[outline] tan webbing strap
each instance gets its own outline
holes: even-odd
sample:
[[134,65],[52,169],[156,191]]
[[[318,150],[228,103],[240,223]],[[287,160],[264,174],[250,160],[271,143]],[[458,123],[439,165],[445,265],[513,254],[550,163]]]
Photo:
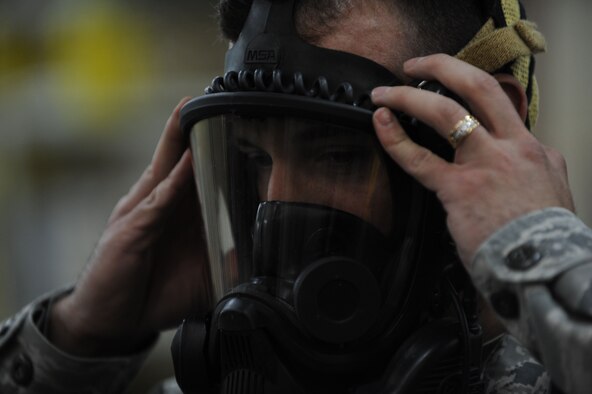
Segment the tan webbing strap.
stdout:
[[481,38],[473,41],[456,55],[458,58],[488,72],[493,72],[500,69],[505,65],[523,56],[528,56],[545,51],[546,47],[545,40],[541,33],[536,30],[536,25],[530,21],[520,20],[516,24],[499,29],[495,29]]

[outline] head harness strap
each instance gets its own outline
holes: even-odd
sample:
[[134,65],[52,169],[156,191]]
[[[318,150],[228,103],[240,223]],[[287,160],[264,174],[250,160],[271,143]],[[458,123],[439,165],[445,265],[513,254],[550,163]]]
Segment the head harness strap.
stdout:
[[520,82],[526,91],[529,101],[529,109],[528,118],[526,122],[528,127],[533,128],[536,124],[539,104],[538,87],[534,73],[534,54],[546,51],[545,39],[533,22],[528,21],[519,0],[497,0],[491,12],[491,17],[468,44],[455,56],[486,71],[492,73],[507,67]]
[[224,88],[227,91],[261,91],[287,93],[344,102],[348,104],[359,105],[368,101],[370,89],[382,85],[397,85],[401,84],[389,70],[374,61],[351,53],[324,48],[307,43],[298,35],[294,20],[295,6],[298,0],[254,0],[240,36],[226,55],[225,70],[227,75]]

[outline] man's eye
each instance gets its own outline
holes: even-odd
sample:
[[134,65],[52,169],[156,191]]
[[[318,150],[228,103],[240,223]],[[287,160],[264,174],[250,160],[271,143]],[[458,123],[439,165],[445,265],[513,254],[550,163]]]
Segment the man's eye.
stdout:
[[247,165],[252,166],[259,168],[267,168],[272,166],[273,162],[271,156],[265,151],[254,145],[249,142],[245,142],[239,140],[237,145],[238,149],[246,158]]
[[263,152],[250,152],[248,153],[247,154],[247,158],[249,163],[262,168],[268,168],[272,166],[273,162],[271,157],[267,154]]

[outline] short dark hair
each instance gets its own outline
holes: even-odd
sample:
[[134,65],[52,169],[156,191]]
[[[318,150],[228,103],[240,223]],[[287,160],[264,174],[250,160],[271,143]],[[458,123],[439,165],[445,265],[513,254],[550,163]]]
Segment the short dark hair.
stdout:
[[478,0],[387,0],[410,25],[405,28],[417,29],[406,37],[408,41],[407,45],[413,56],[422,56],[440,52],[453,55],[460,51],[475,35],[489,17],[490,1]]
[[[407,47],[411,56],[420,56],[440,52],[451,54],[455,54],[466,45],[488,18],[492,0],[373,0],[384,3],[403,16],[404,20],[408,21],[409,25],[404,27],[407,32]],[[356,1],[369,1],[367,0],[297,0],[296,26],[299,33],[306,41],[313,42],[319,37],[328,33],[341,16],[348,12]],[[235,42],[241,31],[251,6],[253,0],[220,0],[218,5],[219,25],[221,31],[225,38]]]

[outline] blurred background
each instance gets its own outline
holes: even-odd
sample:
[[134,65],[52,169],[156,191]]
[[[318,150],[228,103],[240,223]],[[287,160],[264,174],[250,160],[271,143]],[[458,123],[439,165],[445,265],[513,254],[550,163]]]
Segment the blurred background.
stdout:
[[[214,14],[214,0],[175,1],[137,0],[24,0],[14,1],[0,0],[0,321],[42,293],[73,281],[81,271],[101,232],[112,208],[144,169],[170,112],[182,97],[200,95],[212,78],[221,73],[225,44],[218,34]],[[538,57],[538,76],[542,94],[541,113],[536,133],[543,142],[559,149],[567,158],[571,182],[579,214],[588,225],[592,225],[592,154],[592,133],[586,116],[592,112],[592,47],[589,41],[592,36],[592,3],[588,0],[525,0],[530,16],[547,36],[549,52]],[[169,347],[172,334],[166,333],[129,391],[133,394],[146,392],[155,382],[172,375]]]

